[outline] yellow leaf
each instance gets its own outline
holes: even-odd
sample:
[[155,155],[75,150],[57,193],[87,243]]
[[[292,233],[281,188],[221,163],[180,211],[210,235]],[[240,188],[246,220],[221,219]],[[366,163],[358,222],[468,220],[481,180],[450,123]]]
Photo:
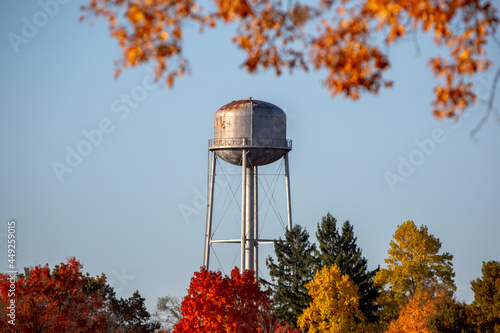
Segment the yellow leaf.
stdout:
[[142,12],[137,6],[133,5],[132,5],[129,10],[128,17],[134,24],[144,19],[144,15]]
[[467,59],[469,55],[469,49],[465,49],[465,50],[461,52],[458,58],[462,61]]

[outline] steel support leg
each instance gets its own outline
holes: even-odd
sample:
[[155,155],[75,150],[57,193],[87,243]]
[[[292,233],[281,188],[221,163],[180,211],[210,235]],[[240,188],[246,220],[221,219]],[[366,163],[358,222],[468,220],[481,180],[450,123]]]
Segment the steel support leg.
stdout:
[[242,190],[241,213],[241,248],[240,246],[241,252],[241,259],[240,272],[243,273],[245,269],[245,256],[246,234],[246,194],[246,183],[247,179],[246,178],[246,151],[244,148],[242,151]]
[[292,214],[291,205],[290,184],[290,180],[289,165],[288,152],[286,152],[284,156],[285,162],[285,170],[286,188],[287,206],[288,226],[288,230],[291,231],[292,227]]
[[255,270],[254,263],[254,247],[255,243],[254,226],[254,213],[255,209],[254,196],[254,168],[247,162],[246,175],[246,181],[245,185],[246,191],[246,200],[245,209],[246,213],[245,224],[246,237],[245,254],[245,270]]
[[258,167],[254,165],[254,177],[253,182],[254,182],[253,186],[254,194],[254,217],[253,215],[254,221],[254,262],[255,278],[257,282],[258,280],[258,257],[259,245],[258,240],[259,236],[258,229]]
[[210,252],[211,246],[211,234],[212,224],[213,208],[214,190],[214,186],[216,167],[216,156],[215,151],[212,151],[211,168],[209,179],[208,189],[207,208],[207,216],[205,237],[204,256],[203,267],[209,271]]

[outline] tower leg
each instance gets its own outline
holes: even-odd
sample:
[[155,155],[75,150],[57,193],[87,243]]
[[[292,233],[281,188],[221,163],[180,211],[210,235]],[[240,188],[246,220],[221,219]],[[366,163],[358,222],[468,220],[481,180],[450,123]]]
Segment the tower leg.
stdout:
[[253,178],[254,185],[253,183],[254,189],[254,236],[254,262],[255,278],[257,282],[258,280],[258,255],[259,245],[258,240],[259,236],[258,229],[258,167],[254,165],[254,180]]
[[209,266],[211,243],[211,231],[212,225],[213,207],[214,189],[214,185],[216,166],[216,156],[215,151],[212,151],[211,168],[209,179],[208,189],[207,210],[207,216],[205,237],[204,256],[203,267],[209,271]]
[[246,239],[245,252],[245,270],[255,270],[254,265],[254,247],[255,243],[254,230],[254,213],[255,209],[254,204],[254,167],[250,165],[247,165],[246,170],[246,181],[245,185],[246,197],[245,210],[246,214],[245,219]]
[[285,170],[286,188],[287,206],[288,226],[288,230],[291,231],[292,227],[292,218],[291,205],[290,184],[289,162],[288,157],[288,152],[285,152],[284,158],[285,160]]
[[246,234],[246,222],[245,224],[246,216],[246,183],[247,179],[246,174],[246,152],[247,152],[244,148],[242,151],[242,194],[241,211],[242,215],[241,218],[241,242],[240,240],[241,259],[240,272],[243,273],[245,269],[245,256]]

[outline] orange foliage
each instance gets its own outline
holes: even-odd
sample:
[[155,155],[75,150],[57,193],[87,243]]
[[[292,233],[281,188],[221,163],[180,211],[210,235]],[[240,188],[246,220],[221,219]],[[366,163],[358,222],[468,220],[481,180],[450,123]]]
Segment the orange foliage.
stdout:
[[183,317],[175,327],[174,333],[189,332],[231,332],[235,333],[242,332],[261,332],[260,321],[270,309],[270,299],[267,292],[261,291],[252,271],[246,271],[241,275],[238,269],[234,268],[230,277],[224,276],[219,272],[208,271],[202,268],[191,280],[188,292],[182,303],[182,313]]
[[[381,87],[392,87],[392,81],[384,79],[383,74],[390,66],[389,56],[376,43],[376,39],[383,39],[386,49],[403,37],[419,31],[432,34],[436,43],[448,51],[448,55],[431,57],[429,63],[435,77],[443,81],[435,86],[434,114],[437,118],[456,117],[468,106],[476,101],[472,83],[466,81],[467,78],[491,65],[484,48],[489,36],[495,33],[499,22],[497,11],[489,0],[456,0],[442,1],[420,0],[344,0],[336,2],[331,0],[320,0],[317,6],[302,4],[298,2],[261,0],[216,0],[214,12],[206,12],[193,0],[91,0],[89,4],[81,8],[92,15],[105,17],[108,21],[111,35],[118,40],[123,56],[117,64],[116,75],[125,68],[149,61],[156,62],[156,78],[166,77],[167,86],[172,86],[175,78],[189,71],[187,59],[182,55],[183,27],[187,22],[196,23],[200,28],[216,26],[217,22],[234,22],[238,23],[233,42],[247,54],[242,66],[252,73],[262,69],[273,69],[278,76],[285,70],[302,69],[306,71],[310,68],[327,73],[324,83],[332,96],[341,94],[354,100],[359,98],[362,92],[377,94]],[[117,12],[123,13],[123,22],[118,25]]]
[[[70,258],[66,264],[61,264],[51,272],[46,264],[43,268],[39,265],[31,268],[26,276],[18,277],[15,283],[15,297],[7,295],[12,289],[8,274],[0,274],[0,283],[1,307],[5,309],[10,301],[15,299],[15,326],[6,322],[11,319],[3,314],[0,319],[0,327],[2,331],[17,332],[106,332],[106,318],[103,309],[104,299],[99,292],[85,293],[84,288],[87,280],[81,271],[82,265],[74,258]],[[105,278],[103,276],[94,281],[98,282]]]
[[421,292],[414,295],[410,301],[402,309],[399,314],[399,317],[394,321],[390,323],[389,328],[385,333],[437,333],[437,331],[431,329],[429,325],[429,321],[436,313],[438,301],[439,303],[440,298],[427,292]]
[[[437,56],[430,58],[429,65],[432,69],[435,76],[444,79],[444,84],[437,85],[435,89],[434,115],[439,118],[456,116],[458,110],[463,109],[476,101],[476,97],[473,91],[472,83],[465,82],[464,78],[486,69],[491,65],[491,61],[485,57],[485,52],[484,48],[489,34],[494,34],[498,25],[497,11],[489,1],[468,1],[456,0],[435,2],[431,1],[409,0],[402,1],[384,0],[368,0],[366,10],[371,15],[376,16],[378,22],[377,29],[389,28],[390,32],[385,41],[389,44],[404,36],[407,28],[433,33],[435,43],[448,49],[450,53],[448,57]],[[455,26],[460,23],[459,29]]]

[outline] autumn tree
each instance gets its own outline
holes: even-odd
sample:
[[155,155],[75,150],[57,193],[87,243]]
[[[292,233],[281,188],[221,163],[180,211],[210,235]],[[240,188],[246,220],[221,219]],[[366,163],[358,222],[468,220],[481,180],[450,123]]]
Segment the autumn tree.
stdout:
[[379,300],[380,304],[384,307],[382,315],[384,321],[395,318],[402,307],[410,301],[412,297],[418,293],[427,292],[431,294],[442,293],[451,294],[456,288],[454,284],[454,274],[451,261],[453,256],[447,252],[439,253],[441,246],[440,240],[428,232],[428,228],[423,225],[418,229],[413,221],[407,221],[398,227],[391,241],[388,253],[389,257],[385,261],[387,268],[383,268],[375,275],[374,283],[383,287]]
[[367,259],[362,255],[362,251],[356,244],[357,239],[354,235],[353,226],[345,220],[340,233],[337,227],[337,221],[329,212],[318,225],[318,230],[316,234],[319,250],[317,255],[322,266],[327,267],[335,265],[339,268],[342,274],[347,274],[352,282],[357,285],[359,292],[359,307],[362,312],[368,321],[374,322],[378,320],[377,315],[378,307],[376,300],[380,293],[379,287],[373,285],[373,278],[379,270],[378,268],[372,271],[368,270]]
[[190,284],[187,295],[182,302],[181,308],[183,317],[174,328],[174,333],[190,332],[236,333],[257,332],[260,324],[259,319],[264,314],[270,311],[271,301],[267,292],[260,290],[259,283],[255,281],[254,272],[249,270],[241,274],[237,268],[233,269],[230,277],[222,275],[220,271],[214,272],[201,268],[200,272],[195,272]]
[[273,293],[273,297],[274,313],[276,317],[291,324],[296,327],[297,319],[308,305],[311,300],[305,285],[313,278],[315,270],[318,265],[318,261],[315,257],[315,246],[309,242],[309,233],[299,225],[295,225],[291,230],[285,232],[285,240],[281,239],[274,241],[274,249],[276,257],[276,262],[271,256],[265,261],[268,268],[271,281],[262,281],[265,285],[270,286]]
[[[0,331],[5,332],[112,332],[116,333],[141,332],[152,332],[158,328],[157,324],[148,321],[149,317],[145,307],[144,300],[137,291],[131,298],[117,300],[113,288],[107,284],[105,275],[93,277],[82,272],[82,265],[73,257],[66,262],[55,266],[51,271],[48,265],[25,268],[24,273],[18,275],[0,274]],[[15,326],[8,323],[9,318],[5,312],[11,299],[15,299]],[[10,296],[12,282],[15,286],[15,298]]]
[[437,332],[442,333],[467,333],[475,331],[474,326],[469,322],[468,307],[465,303],[457,300],[451,295],[445,292],[439,292],[419,291],[410,298],[409,302],[405,304],[398,314],[397,318],[389,323],[386,333],[425,333]]
[[304,310],[298,321],[299,328],[306,329],[309,333],[332,332],[368,332],[369,330],[364,321],[364,317],[358,307],[359,303],[359,297],[357,285],[352,282],[347,274],[342,275],[340,270],[336,265],[324,267],[320,272],[317,272],[313,280],[309,282],[306,286],[312,299],[309,307]]
[[[301,333],[301,331],[292,327],[291,325],[287,323],[283,325],[282,325],[278,323],[276,326],[276,329],[272,332],[277,333]],[[262,333],[266,333],[264,330]]]
[[311,69],[325,73],[324,85],[332,96],[343,95],[351,99],[358,99],[362,93],[378,93],[381,87],[390,87],[394,83],[383,76],[391,65],[389,57],[390,47],[409,36],[414,38],[420,31],[431,35],[435,42],[446,55],[430,56],[428,64],[438,81],[434,90],[433,113],[438,118],[458,116],[465,108],[475,102],[476,97],[469,77],[492,66],[485,50],[488,38],[495,34],[499,22],[497,10],[489,0],[451,0],[447,1],[415,0],[346,0],[340,1],[320,0],[315,4],[292,1],[246,0],[216,0],[209,9],[203,9],[196,0],[159,0],[155,1],[115,0],[91,0],[89,5],[81,7],[87,17],[104,17],[108,22],[111,35],[117,40],[123,55],[117,62],[116,75],[123,69],[151,61],[156,64],[156,78],[165,78],[168,85],[172,87],[175,79],[189,71],[189,61],[183,54],[185,26],[197,25],[202,29],[224,23],[236,28],[232,42],[247,55],[242,64],[250,73],[271,69],[279,76],[284,70],[301,69],[307,71]]
[[[102,312],[105,300],[99,292],[85,293],[84,289],[89,279],[82,272],[82,265],[74,258],[70,258],[66,263],[62,263],[51,271],[48,265],[43,266],[39,265],[25,270],[23,275],[18,276],[7,274],[0,274],[1,311],[4,312],[11,298],[15,300],[15,326],[8,323],[9,318],[3,312],[0,321],[0,326],[4,332],[105,332],[106,326],[106,314]],[[15,298],[7,297],[13,280],[15,285]],[[103,276],[95,278],[102,281]]]
[[421,290],[414,294],[408,303],[401,310],[398,318],[389,324],[389,328],[385,333],[437,333],[438,331],[431,328],[430,322],[432,317],[436,314],[436,299],[434,295],[424,290]]
[[482,271],[482,277],[476,279],[470,282],[474,293],[474,300],[470,306],[471,314],[471,319],[478,332],[492,333],[496,333],[500,332],[500,262],[496,261],[491,261],[487,262],[483,262]]

